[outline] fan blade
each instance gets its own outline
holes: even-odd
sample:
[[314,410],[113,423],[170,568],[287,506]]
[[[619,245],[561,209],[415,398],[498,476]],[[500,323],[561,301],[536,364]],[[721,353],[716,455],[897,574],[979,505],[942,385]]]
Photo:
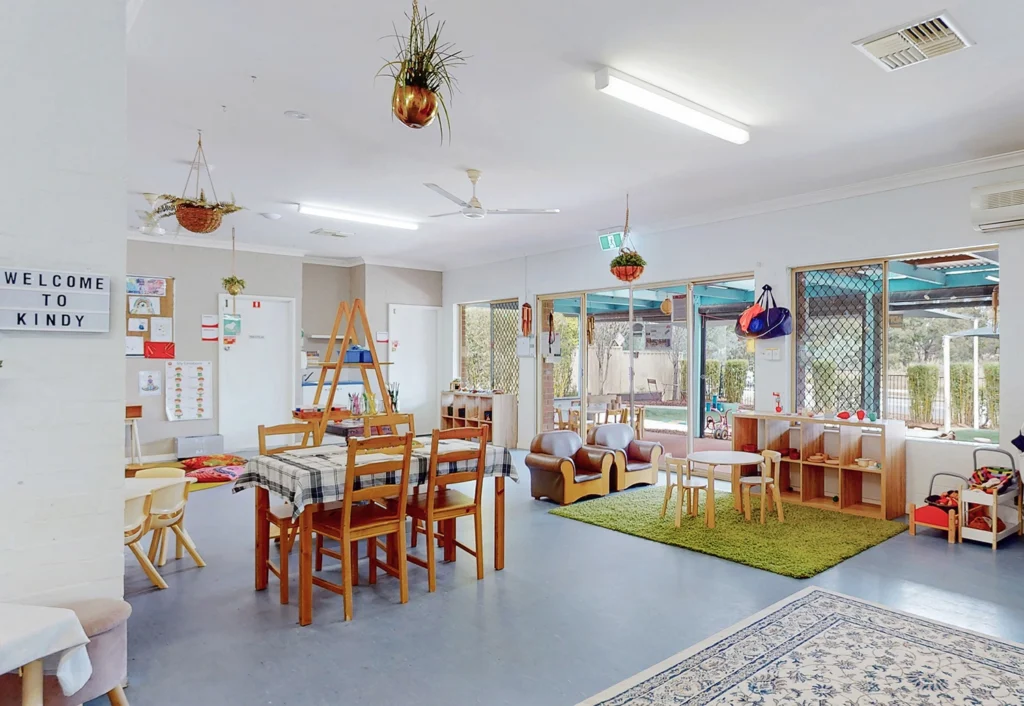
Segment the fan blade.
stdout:
[[535,215],[558,214],[561,209],[487,209],[487,215]]
[[456,215],[462,215],[462,213],[460,212],[449,212],[451,213],[435,214],[429,217],[434,218],[436,218],[449,216]]
[[445,198],[457,204],[461,207],[466,208],[469,204],[436,184],[430,183],[426,183],[423,185],[434,191]]

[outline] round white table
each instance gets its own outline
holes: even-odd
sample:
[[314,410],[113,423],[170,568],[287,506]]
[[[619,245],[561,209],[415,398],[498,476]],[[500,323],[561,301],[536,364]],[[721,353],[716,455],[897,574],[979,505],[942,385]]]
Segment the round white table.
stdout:
[[709,491],[707,495],[706,510],[706,523],[709,528],[713,528],[715,519],[715,505],[713,485],[714,475],[714,467],[719,466],[731,466],[731,476],[732,492],[734,499],[734,504],[737,510],[742,510],[741,500],[739,488],[740,467],[746,465],[759,465],[765,460],[760,454],[728,450],[697,451],[687,455],[688,464],[697,463],[708,466]]

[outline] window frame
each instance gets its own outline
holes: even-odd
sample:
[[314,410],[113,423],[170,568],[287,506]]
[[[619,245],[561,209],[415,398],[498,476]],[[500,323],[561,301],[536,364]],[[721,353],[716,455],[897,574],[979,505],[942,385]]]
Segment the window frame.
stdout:
[[[464,342],[464,311],[466,307],[487,307],[489,315],[488,320],[489,329],[488,338],[489,342],[488,381],[489,389],[493,389],[495,381],[494,362],[495,358],[494,349],[494,304],[515,304],[516,310],[521,312],[521,305],[518,297],[506,297],[497,299],[462,302],[457,304],[459,324],[458,329],[456,351],[456,371],[455,376],[462,380],[464,376],[463,350]],[[517,397],[522,383],[521,376],[517,371]]]

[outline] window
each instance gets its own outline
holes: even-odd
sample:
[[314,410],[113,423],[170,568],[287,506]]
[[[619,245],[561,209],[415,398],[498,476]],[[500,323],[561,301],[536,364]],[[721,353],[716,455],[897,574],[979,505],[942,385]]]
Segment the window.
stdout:
[[519,389],[519,364],[516,352],[516,341],[520,328],[519,306],[516,300],[499,301],[460,305],[460,377],[466,386],[480,389],[497,390],[517,394]]
[[904,420],[911,436],[997,443],[999,423],[999,342],[994,306],[999,279],[998,252],[989,250],[920,255],[911,258],[801,270],[794,273],[795,402],[797,410],[817,413],[864,409],[868,414]]
[[871,263],[835,268],[798,271],[795,275],[795,300],[794,323],[796,374],[796,410],[816,413],[863,409],[869,414],[881,415],[881,400],[884,317],[884,263]]

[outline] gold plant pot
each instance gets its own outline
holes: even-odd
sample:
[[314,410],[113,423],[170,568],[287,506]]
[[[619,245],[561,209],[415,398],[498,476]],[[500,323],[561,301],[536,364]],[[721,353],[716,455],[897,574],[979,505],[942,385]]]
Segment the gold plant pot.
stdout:
[[237,296],[241,294],[243,290],[242,285],[235,283],[236,284],[231,284],[226,287],[227,293],[233,296]]
[[402,123],[411,128],[418,129],[425,127],[431,124],[435,118],[438,110],[438,97],[434,92],[422,87],[406,85],[396,85],[393,97],[393,113]]

